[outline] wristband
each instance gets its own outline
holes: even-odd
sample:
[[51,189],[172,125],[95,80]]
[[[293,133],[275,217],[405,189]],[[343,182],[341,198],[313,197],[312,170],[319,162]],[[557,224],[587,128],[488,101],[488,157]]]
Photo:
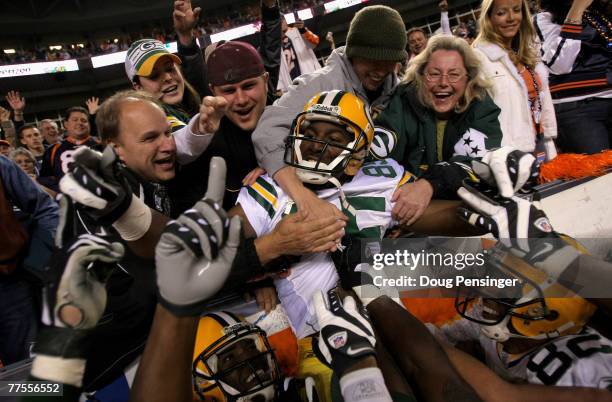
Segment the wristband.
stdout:
[[152,220],[152,214],[150,209],[138,198],[132,194],[132,199],[128,208],[118,220],[113,223],[113,226],[124,240],[129,241],[134,241],[143,237],[150,227]]
[[392,399],[386,386],[381,370],[377,367],[370,367],[351,372],[346,374],[340,378],[339,383],[343,397],[346,402],[352,402],[356,401],[365,402],[391,402]]

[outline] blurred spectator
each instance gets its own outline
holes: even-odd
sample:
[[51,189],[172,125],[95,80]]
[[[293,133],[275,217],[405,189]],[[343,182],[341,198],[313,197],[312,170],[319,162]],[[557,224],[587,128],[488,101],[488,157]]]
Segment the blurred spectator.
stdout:
[[50,119],[45,119],[40,121],[38,127],[43,137],[43,143],[45,146],[49,146],[53,145],[61,140],[61,136],[57,124],[54,120]]
[[13,148],[9,141],[4,140],[0,140],[0,155],[2,155],[8,158]]
[[42,137],[38,129],[35,125],[28,124],[23,126],[18,130],[18,134],[19,144],[27,149],[37,159],[35,159],[37,167],[40,168],[45,150]]
[[12,161],[16,163],[28,176],[35,180],[37,175],[36,160],[33,154],[28,150],[24,148],[19,148],[10,152],[9,157]]
[[41,189],[54,198],[58,194],[44,185],[49,183],[45,178],[39,178],[38,175],[39,170],[37,167],[37,162],[34,156],[31,152],[24,148],[17,148],[9,153],[9,158],[14,162],[39,185]]
[[[28,276],[30,268],[41,269],[48,257],[48,248],[42,245],[52,244],[52,239],[58,223],[58,208],[55,202],[36,185],[15,163],[0,155],[0,244],[4,245],[0,249],[0,332],[0,360],[5,364],[10,364],[29,357],[29,349],[35,337],[36,325],[36,312],[31,282]],[[27,217],[29,222],[19,222],[14,207]],[[29,265],[33,254],[38,259],[37,266]],[[24,229],[24,223],[31,231]]]
[[464,22],[461,22],[453,31],[453,35],[461,38],[465,40],[471,45],[473,42],[475,38],[475,33],[471,30],[469,25]]
[[612,86],[610,82],[610,73],[612,66],[612,38],[611,34],[612,16],[607,12],[605,2],[600,0],[540,0],[541,12],[537,14],[535,22],[542,46],[542,58],[550,73],[550,86],[556,113],[559,134],[557,143],[564,152],[584,153],[593,154],[609,148],[612,142]]
[[556,120],[548,83],[548,71],[539,58],[536,33],[526,0],[521,1],[515,6],[509,7],[510,3],[499,0],[484,0],[479,20],[480,32],[473,44],[481,60],[483,73],[492,82],[491,95],[501,110],[499,117],[503,133],[502,146],[512,146],[524,152],[534,153],[540,162],[553,159],[557,154],[554,141],[557,135]]
[[76,106],[68,109],[66,113],[66,118],[64,125],[66,132],[65,138],[47,149],[44,155],[40,175],[42,177],[49,177],[52,182],[51,189],[58,191],[57,183],[62,176],[67,172],[69,163],[72,162],[73,153],[79,146],[86,146],[100,150],[101,148],[99,141],[90,136],[89,111],[82,107]]
[[11,147],[15,142],[15,136],[16,136],[14,123],[10,120],[10,111],[4,108],[0,107],[0,124],[1,132],[0,139],[6,140]]
[[284,17],[281,17],[282,31],[281,37],[282,45],[282,54],[277,89],[283,93],[287,91],[293,80],[303,74],[308,74],[317,70],[321,67],[313,50],[319,43],[319,37],[306,28],[303,21],[297,21],[293,24],[288,24]]

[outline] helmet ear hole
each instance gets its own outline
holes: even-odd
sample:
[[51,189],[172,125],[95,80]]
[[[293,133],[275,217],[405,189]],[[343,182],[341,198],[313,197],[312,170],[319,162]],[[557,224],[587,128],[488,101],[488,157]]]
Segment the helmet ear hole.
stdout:
[[546,315],[546,320],[553,321],[558,319],[559,317],[559,312],[556,310],[551,310],[547,316]]

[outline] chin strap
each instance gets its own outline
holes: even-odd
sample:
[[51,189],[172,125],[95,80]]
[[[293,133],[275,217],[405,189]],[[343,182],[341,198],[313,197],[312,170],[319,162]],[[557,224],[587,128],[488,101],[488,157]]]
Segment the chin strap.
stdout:
[[342,186],[338,179],[334,177],[330,177],[328,181],[334,185],[338,190],[341,203],[341,208],[342,206],[343,211],[347,212],[353,216],[356,216],[356,210],[348,201],[342,189]]

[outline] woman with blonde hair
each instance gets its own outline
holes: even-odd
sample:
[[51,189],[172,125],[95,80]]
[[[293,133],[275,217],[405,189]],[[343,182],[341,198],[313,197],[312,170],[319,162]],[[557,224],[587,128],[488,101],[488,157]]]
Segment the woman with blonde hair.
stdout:
[[395,147],[389,156],[395,159],[419,179],[398,189],[394,195],[394,218],[403,224],[410,225],[423,213],[432,198],[454,199],[464,177],[468,176],[465,164],[459,162],[468,162],[473,158],[484,156],[487,150],[500,146],[502,134],[498,118],[500,111],[487,92],[488,83],[481,74],[480,62],[473,49],[463,39],[447,35],[431,37],[426,47],[411,63],[403,82],[399,85],[388,106],[377,119],[377,123],[395,132],[397,137]]
[[511,146],[525,152],[533,152],[540,163],[545,160],[552,160],[556,155],[554,140],[557,135],[557,125],[549,87],[547,69],[538,59],[538,44],[527,0],[483,0],[479,21],[480,31],[473,45],[482,62],[483,73],[492,83],[490,94],[501,110],[500,121],[503,134],[502,145]]

